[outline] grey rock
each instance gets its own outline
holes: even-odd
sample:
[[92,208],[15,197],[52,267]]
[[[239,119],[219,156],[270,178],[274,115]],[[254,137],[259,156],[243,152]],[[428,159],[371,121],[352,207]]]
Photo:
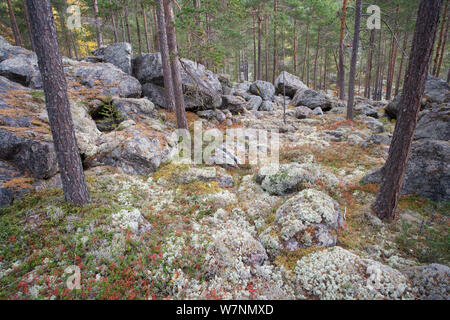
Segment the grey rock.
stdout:
[[450,140],[450,104],[446,103],[430,110],[426,110],[422,111],[419,115],[419,119],[417,124],[414,138],[415,140],[424,139],[442,140],[446,141]]
[[377,133],[382,133],[386,130],[385,129],[382,123],[379,121],[373,118],[367,118],[369,119],[363,122],[373,131]]
[[312,114],[319,116],[323,116],[324,112],[323,114],[322,108],[319,107],[315,108],[312,112]]
[[296,76],[289,73],[285,71],[283,71],[278,77],[275,82],[275,84],[276,92],[282,94],[285,92],[288,97],[293,98],[295,95],[298,89],[307,89],[308,87]]
[[311,109],[308,108],[304,106],[299,106],[301,107],[296,107],[294,110],[294,114],[297,119],[304,119],[308,118],[311,113]]
[[360,113],[369,117],[375,118],[378,119],[379,115],[378,116],[378,111],[373,107],[370,105],[366,103],[361,103],[356,106],[355,105],[355,110],[360,112]]
[[231,113],[236,114],[244,112],[244,106],[246,103],[245,99],[241,97],[232,95],[223,95],[222,98],[222,103],[221,108],[226,109],[228,109]]
[[265,101],[262,102],[259,108],[259,111],[273,111],[275,108],[275,104],[273,102],[265,100]]
[[120,69],[125,73],[131,75],[132,71],[132,61],[133,53],[131,44],[124,42],[120,43],[114,43],[110,45],[100,48],[94,51],[94,55],[101,61],[113,64]]
[[267,101],[268,100],[272,101],[275,95],[275,88],[272,84],[272,83],[260,80],[257,80],[250,85],[249,92],[255,95],[256,95],[260,96],[263,100]]
[[165,101],[164,90],[165,90],[163,87],[156,85],[152,83],[146,83],[142,85],[142,93],[144,97],[146,97],[156,105],[162,108],[167,109],[167,106]]
[[258,110],[260,107],[263,101],[261,97],[253,95],[252,94],[250,98],[245,105],[245,108],[248,110]]
[[119,117],[124,120],[130,120],[138,121],[146,117],[155,117],[155,105],[149,100],[145,98],[140,99],[128,98],[114,98],[112,101],[112,105],[118,113]]
[[414,267],[405,270],[405,273],[412,282],[414,286],[418,288],[421,300],[450,300],[450,268],[447,266],[439,264],[430,264],[430,265]]
[[296,94],[293,98],[291,102],[292,106],[304,106],[308,107],[312,109],[319,107],[324,111],[328,111],[332,109],[332,102],[326,98],[326,96],[319,92],[314,90],[308,89],[301,89],[297,90]]

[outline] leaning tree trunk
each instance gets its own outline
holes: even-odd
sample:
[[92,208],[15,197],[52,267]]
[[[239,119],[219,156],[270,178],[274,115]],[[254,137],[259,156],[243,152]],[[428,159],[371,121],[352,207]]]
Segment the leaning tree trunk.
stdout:
[[185,104],[182,87],[182,82],[180,66],[181,62],[178,52],[174,17],[172,4],[172,0],[164,0],[164,5],[165,15],[167,22],[167,33],[168,45],[170,53],[170,58],[172,73],[172,79],[173,83],[174,93],[176,108],[176,113],[178,129],[188,129],[186,117]]
[[101,30],[101,24],[99,14],[98,4],[98,0],[93,0],[93,8],[95,16],[95,24],[96,28],[97,40],[98,47],[101,47],[103,44],[103,36]]
[[361,0],[356,0],[355,17],[355,23],[353,43],[351,64],[350,68],[349,83],[348,99],[347,108],[347,120],[353,121],[353,114],[354,94],[355,80],[357,59],[359,46],[360,23],[362,10],[361,7]]
[[345,78],[344,55],[344,42],[345,34],[346,18],[347,4],[348,0],[343,0],[343,6],[341,16],[341,27],[340,31],[339,52],[339,73],[338,77],[339,99],[342,99],[341,100],[345,99]]
[[16,46],[23,46],[21,35],[18,27],[17,23],[12,6],[10,0],[7,0],[8,7],[9,11],[11,26],[13,33],[15,41]]
[[49,0],[27,0],[27,5],[30,16],[30,22],[38,59],[39,69],[42,76],[47,111],[59,167],[65,198],[69,202],[78,205],[84,205],[90,201],[89,193],[85,180],[81,159],[79,153],[70,109],[70,105],[68,97],[66,80],[64,75],[62,59],[59,50],[56,29],[51,7]]
[[167,39],[165,15],[164,14],[164,7],[162,1],[164,0],[158,0],[158,3],[156,5],[156,13],[158,25],[158,33],[159,45],[162,62],[163,75],[164,83],[165,90],[164,91],[166,105],[168,110],[173,111],[175,110],[175,105],[173,84],[172,77],[172,72],[170,64],[170,59],[168,43]]
[[440,9],[442,4],[442,0],[421,0],[418,13],[410,57],[405,79],[403,91],[399,105],[399,113],[391,144],[387,161],[383,169],[383,177],[380,189],[375,201],[372,206],[372,210],[379,218],[392,220],[394,218],[399,196],[403,181],[406,165],[408,160],[417,120],[417,115],[419,111],[429,68],[429,63],[431,56],[438,26]]

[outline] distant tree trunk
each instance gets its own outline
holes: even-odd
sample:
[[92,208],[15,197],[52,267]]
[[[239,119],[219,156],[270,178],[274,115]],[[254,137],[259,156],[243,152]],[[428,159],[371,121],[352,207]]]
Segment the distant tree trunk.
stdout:
[[155,51],[160,51],[160,47],[159,46],[160,42],[159,37],[159,26],[158,28],[159,23],[157,23],[157,19],[156,10],[157,9],[152,10],[154,23],[155,30],[154,35],[154,45]]
[[168,44],[170,52],[170,56],[175,100],[176,106],[176,113],[178,129],[186,129],[188,128],[186,116],[184,96],[183,95],[181,74],[180,67],[181,61],[178,52],[174,17],[172,5],[172,0],[163,0],[167,23],[167,32]]
[[262,75],[261,77],[262,71],[261,69],[262,65],[261,57],[262,53],[262,42],[261,38],[262,28],[262,19],[259,15],[259,12],[257,17],[258,21],[258,66],[257,71],[258,69],[257,79],[260,80],[262,79]]
[[348,99],[347,108],[347,120],[353,121],[353,117],[354,93],[355,82],[356,68],[359,46],[360,23],[362,10],[361,7],[361,0],[356,0],[355,17],[355,22],[353,43],[351,64],[350,68],[349,83]]
[[387,42],[386,37],[383,41],[383,49],[382,60],[380,76],[380,83],[379,87],[380,89],[379,93],[378,100],[382,100],[383,92],[384,73],[385,72],[386,58],[387,47],[386,44]]
[[30,23],[28,10],[26,5],[25,0],[22,0],[23,8],[24,8],[24,12],[27,23],[29,36],[30,38],[30,42],[32,51],[35,51],[34,47],[33,38],[31,32],[31,27]]
[[447,17],[446,30],[443,41],[443,43],[441,47],[441,51],[439,60],[436,73],[436,77],[439,77],[440,75],[441,68],[445,51],[446,45],[447,40],[448,36],[449,22]]
[[[110,11],[110,15],[113,28],[114,41],[115,43],[119,42],[118,32],[117,28],[116,21],[113,8]],[[110,0],[110,4],[112,4],[112,0]]]
[[[125,42],[127,42],[126,36],[126,32],[125,21],[124,15],[119,9],[119,16],[121,24],[122,41]],[[122,10],[124,14],[124,9],[122,9]]]
[[138,10],[138,5],[136,1],[135,13],[135,17],[137,32],[138,42],[138,46],[140,55],[142,55],[142,47],[141,34],[141,30],[140,26]]
[[294,74],[298,73],[297,72],[297,38],[296,34],[297,20],[295,19],[294,18],[293,36],[293,45],[294,49],[293,58],[293,66]]
[[145,11],[144,4],[143,0],[141,0],[141,11],[143,18],[144,29],[146,44],[147,52],[150,53],[151,51],[150,41],[149,30],[147,22],[147,19]]
[[319,24],[318,30],[318,34],[316,48],[314,63],[314,75],[313,86],[315,90],[317,89],[316,85],[317,73],[317,67],[319,54],[320,48],[320,41],[321,27]]
[[450,83],[450,68],[449,68],[447,76],[447,83]]
[[339,75],[338,80],[339,94],[339,99],[344,100],[345,98],[345,76],[344,57],[345,49],[344,44],[345,32],[346,20],[347,4],[348,0],[343,0],[343,4],[341,16],[341,27],[340,31],[339,50]]
[[173,111],[175,110],[174,89],[173,90],[172,72],[170,62],[170,57],[167,36],[166,29],[166,25],[163,5],[162,0],[158,0],[156,7],[156,12],[158,24],[159,41],[159,45],[162,62],[163,75],[164,83],[165,90],[164,91],[166,105],[168,110]]
[[382,29],[380,29],[379,32],[380,34],[378,43],[378,47],[377,54],[378,52],[377,62],[377,66],[375,83],[374,96],[374,100],[380,100],[378,99],[379,93],[379,83],[381,67],[381,59],[382,53],[381,53],[382,33]]
[[124,9],[125,25],[126,25],[127,35],[128,43],[132,44],[131,35],[130,25],[129,18],[129,13],[127,5],[125,3]]
[[[387,78],[386,96],[386,100],[390,100],[392,91],[393,81],[398,50],[398,46],[396,44],[396,36],[394,31],[392,31],[391,42],[389,60]],[[398,19],[399,8],[399,4],[397,4],[396,9],[395,21],[399,20]]]
[[278,0],[274,0],[274,19],[273,23],[274,25],[273,29],[274,33],[274,37],[273,56],[273,66],[272,83],[275,83],[276,78],[277,66],[277,16],[278,4]]
[[8,7],[9,11],[11,26],[13,33],[15,41],[15,45],[18,46],[23,46],[21,35],[18,27],[14,12],[10,0],[7,0]]
[[61,40],[64,39],[66,51],[68,57],[72,58],[72,46],[70,41],[69,32],[68,28],[67,28],[65,15],[66,13],[66,4],[64,3],[57,3],[56,7],[57,9],[59,18],[59,22],[61,26],[63,36]]
[[95,16],[95,22],[97,37],[97,41],[98,47],[101,47],[103,44],[103,36],[101,30],[101,24],[99,14],[98,4],[98,0],[93,0],[93,8]]
[[326,47],[325,49],[324,65],[324,69],[323,84],[323,90],[327,90],[327,71],[328,55],[328,51]]
[[365,90],[364,95],[366,98],[370,98],[371,88],[371,76],[372,72],[373,56],[373,45],[375,41],[375,29],[370,30],[369,49],[367,63],[366,73]]
[[42,76],[44,90],[47,110],[60,172],[65,198],[67,201],[76,205],[84,205],[90,201],[89,193],[85,180],[81,159],[79,153],[70,109],[70,105],[67,92],[67,86],[63,68],[62,60],[59,50],[56,29],[51,6],[49,0],[27,0],[27,6],[30,17],[30,22],[36,50],[40,72]]
[[302,82],[304,82],[307,62],[308,55],[309,37],[309,28],[310,24],[309,19],[307,23],[306,36],[305,45],[304,58],[302,72]]
[[408,37],[408,33],[409,32],[405,31],[403,44],[402,47],[402,53],[401,58],[400,65],[397,77],[395,89],[395,96],[399,95],[401,77],[402,77],[404,61],[404,52],[406,52]]
[[406,74],[402,97],[399,103],[399,113],[392,140],[387,161],[383,169],[383,177],[379,192],[372,206],[373,212],[381,219],[394,220],[399,195],[403,181],[406,166],[409,156],[417,120],[417,115],[419,111],[424,90],[425,82],[427,78],[429,65],[438,26],[440,9],[442,4],[442,0],[421,0],[417,17],[415,30],[409,62]]
[[[432,74],[436,76],[437,74],[437,70],[439,58],[441,52],[441,48],[444,36],[445,38],[447,37],[447,33],[444,35],[444,30],[447,20],[447,18],[448,0],[445,0],[445,5],[444,10],[442,14],[443,18],[441,22],[441,26],[435,54],[433,70],[432,69]],[[445,46],[446,45],[442,46],[445,47]]]
[[253,26],[252,30],[253,34],[253,73],[254,71],[253,78],[255,82],[257,79],[257,58],[256,39],[256,27],[255,16],[253,16]]
[[74,36],[70,30],[69,31],[69,35],[73,48],[76,59],[79,59],[79,55],[77,46],[77,42],[75,38],[74,37]]
[[269,74],[268,70],[269,66],[269,49],[268,30],[268,17],[266,14],[265,19],[265,81],[268,81],[269,79]]

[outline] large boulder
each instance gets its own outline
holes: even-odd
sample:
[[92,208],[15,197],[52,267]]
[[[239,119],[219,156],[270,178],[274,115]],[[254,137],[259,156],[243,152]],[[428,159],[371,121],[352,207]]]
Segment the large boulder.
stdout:
[[415,140],[424,139],[442,140],[446,141],[450,140],[450,104],[446,103],[434,108],[425,110],[419,113],[419,118],[416,129],[414,138]]
[[[450,201],[450,142],[446,141],[430,140],[421,140],[413,143],[410,156],[406,168],[405,176],[401,192],[403,194],[416,194],[430,199],[434,201]],[[372,183],[376,184],[381,182],[383,178],[383,167],[371,172],[362,179],[360,183]]]
[[142,85],[142,93],[144,97],[146,97],[156,105],[161,108],[167,108],[165,100],[164,91],[164,87],[150,83],[146,83]]
[[131,44],[124,42],[120,43],[114,43],[108,46],[101,47],[93,52],[96,57],[101,61],[113,64],[120,69],[125,73],[131,75],[132,71],[132,63],[133,53]]
[[324,111],[328,111],[332,109],[332,103],[326,96],[319,92],[311,89],[299,89],[296,93],[291,102],[292,106],[305,106],[311,109],[316,109],[314,108],[320,107]]
[[250,93],[260,96],[263,100],[267,100],[271,101],[274,99],[275,93],[275,88],[272,84],[272,83],[260,80],[257,80],[250,85],[249,90]]
[[431,265],[413,267],[405,270],[405,274],[410,278],[413,284],[418,288],[420,297],[419,298],[423,300],[450,300],[450,268],[447,266],[439,264],[429,264]]
[[245,99],[241,97],[232,95],[223,95],[222,98],[222,104],[221,108],[230,110],[232,113],[236,114],[244,112],[244,107],[246,103]]
[[[216,75],[212,72],[208,70],[202,65],[187,59],[181,59],[180,66],[183,88],[183,92],[185,97],[186,109],[191,110],[206,109],[220,107],[222,103],[221,94],[222,96],[222,86]],[[137,57],[134,61],[134,73],[136,77],[142,84],[151,83],[162,87],[164,84],[161,55],[158,51],[157,53],[145,54]]]
[[40,78],[37,60],[37,56],[33,52],[24,50],[20,50],[13,52],[17,54],[11,54],[5,59],[0,63],[0,75],[6,77],[11,80],[20,84],[34,88],[40,88],[42,85]]
[[260,107],[263,101],[261,97],[260,96],[252,95],[251,95],[249,100],[246,102],[245,107],[248,110],[258,110]]
[[308,87],[296,76],[291,74],[286,71],[283,71],[278,77],[275,82],[275,86],[276,90],[277,93],[282,94],[285,92],[286,96],[293,98],[298,90],[301,89],[308,89]]
[[337,228],[343,225],[343,222],[338,203],[329,196],[323,192],[313,189],[305,189],[286,201],[276,212],[276,216],[275,221],[280,228],[281,241],[286,249],[291,251],[313,246],[323,246],[327,247],[336,245],[337,239]]
[[[435,104],[441,104],[445,103],[450,102],[450,85],[445,81],[435,77],[428,75],[425,85],[424,95],[422,101],[422,109],[426,109]],[[398,115],[399,110],[399,105],[401,98],[401,92],[385,107],[385,112],[388,117],[392,119],[396,119]]]

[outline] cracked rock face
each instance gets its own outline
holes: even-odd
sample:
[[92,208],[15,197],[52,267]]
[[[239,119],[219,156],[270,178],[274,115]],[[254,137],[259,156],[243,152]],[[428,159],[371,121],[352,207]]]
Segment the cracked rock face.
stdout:
[[313,189],[307,189],[300,192],[285,202],[276,212],[276,218],[275,220],[280,228],[280,239],[287,250],[295,250],[306,247],[315,246],[323,246],[327,247],[336,245],[337,237],[336,233],[339,226],[343,224],[341,215],[338,204],[328,195],[320,191]]

